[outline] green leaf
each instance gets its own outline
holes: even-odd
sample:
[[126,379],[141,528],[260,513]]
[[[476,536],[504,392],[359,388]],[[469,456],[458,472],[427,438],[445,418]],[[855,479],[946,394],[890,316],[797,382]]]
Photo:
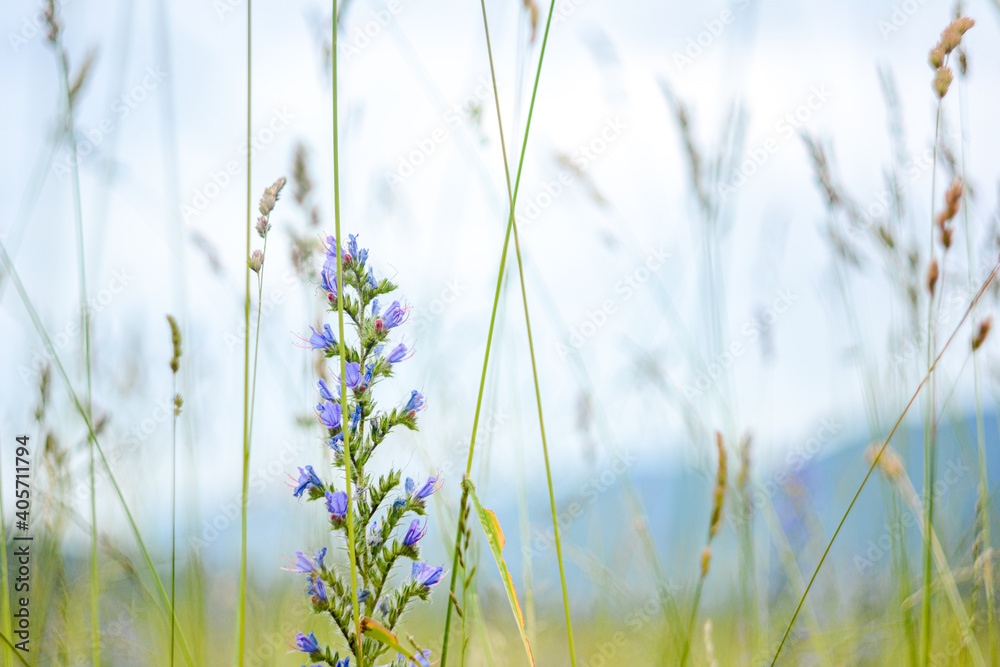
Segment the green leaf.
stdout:
[[400,645],[396,636],[386,628],[376,621],[368,617],[362,617],[361,622],[361,629],[363,634],[368,637],[374,639],[404,655],[411,660],[415,661],[416,657],[413,652],[406,649]]
[[514,585],[502,554],[505,541],[502,529],[494,512],[483,507],[476,494],[474,485],[470,479],[466,478],[464,482],[473,503],[501,575],[511,608],[513,612],[526,652],[529,664],[535,665],[530,645],[526,634],[524,617],[521,610]]

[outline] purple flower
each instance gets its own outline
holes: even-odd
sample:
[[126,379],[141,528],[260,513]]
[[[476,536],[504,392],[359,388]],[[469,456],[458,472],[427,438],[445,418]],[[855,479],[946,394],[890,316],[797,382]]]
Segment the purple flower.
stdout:
[[342,409],[339,403],[328,400],[317,405],[317,409],[320,418],[325,427],[331,431],[342,427]]
[[322,333],[318,332],[312,327],[310,327],[313,333],[309,340],[313,350],[323,349],[336,347],[338,343],[333,333],[329,324],[325,324]]
[[425,408],[425,400],[423,395],[416,390],[412,390],[410,399],[404,407],[402,412],[412,415]]
[[327,491],[325,495],[326,501],[326,507],[332,518],[339,520],[343,519],[346,515],[348,506],[348,495],[344,492],[340,491],[332,493]]
[[337,284],[337,269],[336,260],[328,258],[324,263],[321,272],[321,285],[324,290],[328,292],[331,298],[336,298],[338,294]]
[[298,484],[292,494],[296,497],[300,497],[311,485],[322,489],[323,483],[318,477],[311,466],[307,465],[305,468],[299,467],[300,475],[298,479]]
[[296,637],[296,645],[299,651],[309,654],[320,653],[320,647],[317,639],[314,633],[312,632],[307,636],[300,632]]
[[443,573],[443,566],[431,566],[423,562],[415,561],[413,564],[411,574],[412,578],[421,586],[428,588],[432,587],[440,581]]
[[336,402],[338,399],[331,391],[322,378],[318,382],[319,392],[322,398],[328,401],[332,401]]
[[357,242],[358,235],[350,234],[348,236],[348,248],[347,253],[349,257],[356,259],[358,263],[363,265],[366,262],[368,254],[368,250],[364,248],[359,248]]
[[343,433],[341,432],[330,438],[326,441],[329,447],[337,453],[342,453],[342,447],[341,443],[343,439]]
[[289,571],[301,574],[319,574],[325,567],[323,561],[328,550],[325,547],[318,550],[314,559],[310,559],[301,551],[296,551],[296,561],[293,563],[294,567],[290,568],[282,568]]
[[[424,649],[416,652],[414,656],[416,661],[410,660],[406,662],[406,667],[430,667],[430,659],[431,649]],[[397,655],[401,659],[405,659],[406,656],[398,653]]]
[[394,301],[386,310],[381,319],[382,327],[386,329],[392,329],[405,321],[407,313],[407,309],[401,306],[399,301]]
[[418,489],[416,489],[412,478],[407,478],[405,486],[407,494],[415,500],[422,500],[427,498],[440,488],[442,481],[439,476],[430,476],[425,484]]
[[411,523],[403,541],[404,545],[409,546],[413,546],[426,534],[426,523],[422,528],[418,519],[414,519]]
[[403,343],[399,343],[388,355],[387,360],[391,363],[397,363],[407,358],[408,349]]
[[361,419],[362,411],[362,405],[358,403],[352,415],[351,420],[351,432],[354,433],[357,429]]
[[345,365],[345,370],[346,384],[348,388],[355,389],[359,384],[361,380],[360,367],[360,363],[356,362],[350,362]]
[[309,576],[307,579],[308,583],[307,593],[317,601],[327,602],[327,595],[325,585],[322,579],[318,577]]

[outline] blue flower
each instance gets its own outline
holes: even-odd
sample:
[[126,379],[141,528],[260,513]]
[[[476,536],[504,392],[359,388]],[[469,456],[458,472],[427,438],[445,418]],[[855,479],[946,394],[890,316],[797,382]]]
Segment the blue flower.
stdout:
[[443,566],[438,566],[434,567],[420,561],[415,561],[412,567],[411,576],[418,584],[429,589],[441,580],[443,572]]
[[351,432],[354,433],[357,429],[361,419],[362,411],[362,405],[358,403],[352,415],[351,420]]
[[402,412],[412,415],[425,408],[425,400],[423,395],[416,390],[412,390],[410,399],[404,407]]
[[360,369],[360,363],[356,362],[350,362],[345,365],[345,375],[347,387],[353,389],[357,387],[361,380]]
[[341,660],[336,663],[336,667],[349,667],[349,664],[350,658],[348,657]]
[[[410,660],[406,661],[406,667],[430,667],[430,659],[431,649],[425,649],[416,652],[414,656],[416,661]],[[406,659],[406,656],[398,652],[397,656],[401,659]]]
[[338,294],[337,284],[337,269],[336,260],[328,258],[324,263],[321,272],[321,285],[323,289],[329,293],[330,298],[336,298]]
[[416,487],[413,478],[407,477],[405,481],[405,491],[408,496],[412,495]]
[[[381,319],[381,328],[388,329],[392,329],[405,321],[407,313],[407,309],[401,306],[399,301],[394,301],[386,310]],[[381,330],[377,321],[376,328]]]
[[379,303],[377,298],[372,300],[371,313],[371,318],[379,318],[380,308]]
[[322,378],[318,382],[319,391],[322,398],[329,401],[337,401],[338,399],[331,391]]
[[405,359],[408,351],[408,349],[404,343],[400,343],[388,354],[387,360],[391,363],[396,363]]
[[299,466],[300,475],[298,479],[298,484],[295,488],[293,495],[299,498],[311,485],[322,489],[323,483],[318,477],[311,466],[307,465],[304,469]]
[[414,500],[421,500],[425,499],[434,493],[440,486],[442,481],[440,477],[430,476],[425,484],[417,490],[414,490],[415,486],[412,482],[412,478],[407,478],[406,486],[407,492]]
[[341,432],[330,438],[326,441],[328,446],[332,449],[338,454],[342,453],[342,447],[341,443],[343,440],[343,433]]
[[409,546],[414,546],[426,533],[426,523],[422,528],[418,519],[414,519],[411,523],[403,541],[404,545]]
[[367,278],[367,284],[370,289],[375,290],[378,288],[378,284],[375,278],[373,268],[369,267]]
[[310,327],[313,333],[309,340],[313,350],[323,349],[336,347],[338,343],[333,333],[329,324],[325,324],[322,333],[318,332],[312,327]]
[[308,574],[321,573],[325,566],[323,561],[328,550],[325,547],[317,550],[316,555],[314,559],[310,559],[301,551],[295,552],[296,560],[293,564],[294,568],[284,568],[286,570],[301,574]]
[[345,518],[348,507],[348,497],[346,493],[341,491],[332,493],[327,491],[325,495],[326,501],[326,506],[328,511],[332,517],[339,520]]
[[339,403],[328,400],[325,402],[317,405],[317,409],[321,420],[325,427],[330,430],[340,429],[342,425],[342,409]]
[[308,582],[307,593],[315,599],[315,600],[325,602],[327,601],[327,595],[324,581],[318,577],[309,576],[307,579]]
[[320,649],[317,638],[313,632],[310,632],[308,636],[307,636],[300,632],[296,637],[296,644],[299,651],[310,654],[319,653]]
[[350,234],[348,236],[348,245],[347,254],[349,258],[356,259],[359,264],[363,265],[367,260],[368,250],[364,248],[359,248],[357,242],[358,235]]
[[384,617],[389,613],[390,609],[390,605],[388,596],[383,596],[380,601],[378,607],[380,614]]

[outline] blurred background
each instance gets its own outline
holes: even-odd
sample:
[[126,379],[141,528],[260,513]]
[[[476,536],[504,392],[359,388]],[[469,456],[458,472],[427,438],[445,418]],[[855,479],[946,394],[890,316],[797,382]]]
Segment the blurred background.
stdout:
[[[755,664],[777,642],[828,540],[869,467],[864,449],[886,437],[927,371],[927,314],[932,311],[938,351],[963,323],[936,376],[939,537],[976,620],[976,538],[996,522],[998,360],[992,337],[972,356],[968,339],[997,302],[991,286],[970,319],[961,318],[997,261],[998,243],[1000,5],[962,2],[961,13],[978,21],[962,42],[967,66],[941,104],[933,195],[937,106],[926,55],[958,7],[920,0],[820,4],[754,0],[700,3],[555,1],[515,208],[580,664],[659,664],[668,622],[656,592],[666,590],[688,617],[718,469],[714,431],[729,451],[729,491],[699,617],[695,658],[711,661],[701,623],[713,618],[721,664]],[[284,639],[312,623],[298,579],[280,569],[296,550],[310,551],[327,539],[322,512],[291,497],[289,474],[326,457],[315,412],[317,360],[299,339],[324,320],[317,241],[332,233],[331,7],[310,0],[253,4],[249,147],[247,143],[247,0],[57,2],[73,94],[87,293],[91,307],[93,412],[106,456],[160,572],[169,572],[171,396],[169,313],[183,331],[178,505],[184,609],[204,661],[232,660],[240,538],[246,206],[280,175],[290,180],[272,216],[260,307],[259,358],[250,483],[251,644],[261,664],[299,665]],[[343,230],[358,234],[376,271],[398,283],[411,318],[398,332],[416,351],[378,395],[383,406],[402,405],[415,388],[428,397],[418,433],[397,434],[378,453],[416,479],[439,471],[446,481],[432,503],[426,560],[446,563],[454,530],[508,212],[503,159],[480,4],[345,0],[339,12],[340,164]],[[77,393],[84,393],[73,167],[62,72],[38,2],[11,0],[1,10],[0,237]],[[90,491],[86,428],[5,266],[0,277],[0,400],[4,517],[10,533],[14,436],[32,436],[35,528],[49,560],[36,560],[38,664],[89,664]],[[507,534],[506,555],[541,665],[570,664],[516,258],[507,256],[472,477]],[[788,664],[848,663],[906,654],[906,615],[884,601],[904,580],[919,588],[920,529],[893,530],[909,499],[899,479],[875,473],[844,527],[793,631]],[[99,472],[96,496],[102,552],[102,640],[109,664],[162,664],[164,636],[133,536],[107,474]],[[507,152],[513,172],[520,157],[549,5],[486,2]],[[483,622],[469,645],[471,664],[509,664],[524,659],[499,578],[487,551],[476,578]],[[943,273],[930,311],[925,281],[931,220],[954,177],[963,177],[965,193],[951,249],[934,248]],[[923,485],[923,395],[891,443],[915,488]],[[411,625],[437,653],[446,592]]]

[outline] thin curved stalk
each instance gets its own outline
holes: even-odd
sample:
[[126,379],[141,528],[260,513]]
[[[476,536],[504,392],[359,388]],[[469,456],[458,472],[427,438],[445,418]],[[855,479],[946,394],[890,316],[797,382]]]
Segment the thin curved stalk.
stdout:
[[[483,366],[476,406],[465,476],[471,474],[476,438],[494,330],[510,239],[514,221],[514,209],[513,204],[510,210],[506,234],[501,254],[497,283],[491,315]],[[555,0],[552,0],[541,47],[539,61],[532,94],[511,202],[516,202],[537,94],[540,77],[554,10]],[[449,594],[449,603],[447,608],[442,650],[441,667],[446,667],[452,610],[452,600],[456,586],[459,552],[462,534],[462,518],[466,510],[468,496],[463,492],[456,535]]]
[[[772,667],[776,664],[778,658],[809,592],[831,548],[853,507],[884,452],[895,433],[939,362],[968,318],[973,309],[994,279],[1000,269],[1000,264],[997,264],[971,302],[951,335],[936,357],[922,380],[913,394],[880,448],[877,455],[873,459],[869,469],[858,488],[825,549],[793,613],[771,662]],[[930,526],[926,532],[930,535]]]

